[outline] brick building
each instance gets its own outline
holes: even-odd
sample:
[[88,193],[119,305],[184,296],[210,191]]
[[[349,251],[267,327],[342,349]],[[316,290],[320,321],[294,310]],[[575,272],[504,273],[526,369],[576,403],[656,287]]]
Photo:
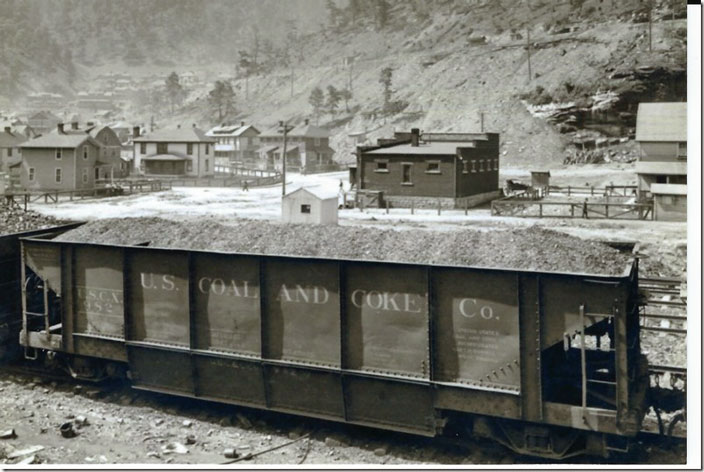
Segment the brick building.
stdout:
[[474,206],[500,196],[499,177],[499,135],[495,133],[421,133],[417,128],[408,133],[395,133],[395,138],[378,140],[377,146],[358,146],[357,151],[357,186],[360,192],[366,191],[381,192],[384,199],[392,206],[437,206],[438,202],[445,207]]

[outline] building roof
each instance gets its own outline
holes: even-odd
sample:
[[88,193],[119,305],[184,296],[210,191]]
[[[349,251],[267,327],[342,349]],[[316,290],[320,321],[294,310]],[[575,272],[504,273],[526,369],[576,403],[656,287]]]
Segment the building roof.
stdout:
[[260,148],[255,151],[258,153],[265,153],[265,154],[273,151],[277,149],[278,149],[278,145],[271,145],[269,146],[265,146]]
[[391,154],[404,155],[457,155],[457,148],[473,148],[472,143],[464,142],[422,142],[417,146],[413,146],[409,143],[401,144],[369,151],[364,151],[363,154],[368,155],[387,155]]
[[635,172],[638,174],[665,175],[687,175],[687,162],[672,162],[650,161],[637,161],[635,167]]
[[16,131],[9,133],[3,130],[0,133],[0,148],[17,147],[28,139],[24,135]]
[[304,192],[309,194],[321,200],[337,199],[339,191],[335,191],[318,187],[308,188],[301,187],[291,192],[286,194],[284,198],[289,197],[295,194],[300,192]]
[[650,190],[653,195],[687,195],[687,184],[651,184]]
[[640,103],[638,109],[636,127],[636,141],[657,142],[687,142],[687,102],[675,102],[673,103]]
[[206,133],[200,129],[195,127],[184,127],[180,128],[167,128],[154,131],[134,139],[134,142],[201,142],[214,143],[215,139],[206,135]]
[[[289,132],[286,134],[290,137],[322,138],[328,138],[331,134],[329,130],[309,124],[303,124],[297,125]],[[261,133],[262,135],[271,137],[274,136],[281,137],[284,135],[278,131],[280,127],[277,125],[272,127]]]
[[250,129],[254,131],[259,135],[259,131],[252,125],[225,125],[223,126],[217,126],[210,129],[206,134],[206,136],[212,136],[210,137],[221,136],[241,136],[245,132]]
[[86,133],[68,134],[56,134],[50,133],[35,139],[30,140],[19,146],[22,148],[74,148],[79,146],[88,141],[97,146],[101,145],[92,137]]

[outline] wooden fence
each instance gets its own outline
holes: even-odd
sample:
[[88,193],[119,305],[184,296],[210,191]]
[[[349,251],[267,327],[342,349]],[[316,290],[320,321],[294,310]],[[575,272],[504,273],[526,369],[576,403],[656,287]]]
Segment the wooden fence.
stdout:
[[610,196],[631,197],[636,195],[638,187],[630,185],[615,185],[611,184],[601,188],[592,186],[549,186],[549,193],[562,193],[568,196]]
[[538,200],[515,199],[511,197],[491,201],[491,216],[535,217],[540,218],[549,217],[568,218],[653,220],[653,202],[637,203],[613,202],[609,201],[599,202],[566,202]]

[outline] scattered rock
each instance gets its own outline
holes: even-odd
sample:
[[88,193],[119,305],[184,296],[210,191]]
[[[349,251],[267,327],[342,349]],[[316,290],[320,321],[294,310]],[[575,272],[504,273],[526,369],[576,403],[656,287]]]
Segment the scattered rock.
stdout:
[[63,423],[60,427],[60,434],[65,438],[72,438],[76,436],[77,434],[73,428],[73,423],[69,422],[65,422],[67,423]]
[[24,449],[15,451],[11,453],[7,456],[8,459],[12,459],[21,457],[38,452],[44,449],[44,446],[39,445],[35,445]]
[[32,455],[23,459],[16,464],[17,465],[25,465],[34,464],[36,460],[36,455]]
[[187,445],[191,445],[196,443],[196,438],[195,436],[191,434],[192,435],[187,435],[185,439],[185,444]]
[[246,418],[246,417],[239,413],[236,416],[237,421],[240,427],[244,428],[245,429],[251,429],[253,426],[250,420]]
[[0,432],[0,439],[14,439],[17,437],[16,433],[14,429],[11,429]]
[[190,420],[185,420],[182,422],[182,426],[188,428],[190,428],[192,426],[193,422]]
[[76,416],[74,421],[77,426],[80,427],[88,426],[89,422],[86,416],[82,415],[77,415],[79,416]]
[[239,457],[239,455],[234,448],[226,448],[223,453],[224,457],[234,459]]
[[164,423],[164,420],[161,418],[157,418],[154,422],[155,425],[158,426]]
[[149,451],[148,453],[147,451],[146,457],[151,457],[158,458],[162,457],[157,452],[153,451]]
[[326,437],[325,440],[325,445],[329,447],[339,447],[343,446],[342,442],[334,438],[330,437]]
[[385,448],[381,447],[383,448],[378,448],[374,450],[374,455],[379,457],[384,456],[388,453],[387,452],[386,448]]
[[173,442],[161,447],[164,454],[169,454],[173,453],[178,454],[186,454],[190,451],[184,445],[178,442]]

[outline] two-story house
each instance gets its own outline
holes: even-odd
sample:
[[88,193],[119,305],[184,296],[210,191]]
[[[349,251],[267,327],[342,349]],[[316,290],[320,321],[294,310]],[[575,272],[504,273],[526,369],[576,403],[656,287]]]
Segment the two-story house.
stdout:
[[134,146],[133,155],[133,171],[139,173],[147,175],[200,177],[212,176],[214,172],[214,149],[215,139],[207,136],[205,132],[194,126],[190,127],[167,128],[154,131],[143,136],[138,136],[133,139]]
[[97,174],[102,164],[99,159],[100,151],[100,144],[91,136],[84,132],[71,133],[64,132],[63,124],[59,124],[56,133],[50,133],[22,144],[22,167],[20,173],[20,186],[29,190],[76,190],[94,188]]
[[129,162],[121,157],[122,145],[118,136],[111,127],[105,125],[103,126],[95,126],[86,130],[101,145],[100,154],[100,161],[103,165],[100,170],[100,179],[108,179],[127,176],[129,173]]
[[638,192],[641,199],[653,199],[654,209],[654,218],[660,220],[686,220],[687,187],[687,102],[677,103],[639,103],[636,125],[636,140],[640,145],[640,156],[635,168],[638,178]]
[[259,130],[252,125],[246,125],[243,120],[239,125],[231,125],[223,124],[210,129],[205,135],[216,140],[214,147],[216,164],[223,165],[234,165],[255,168],[258,160],[258,155],[256,151],[259,146]]
[[0,134],[0,172],[9,172],[10,167],[20,161],[21,161],[21,149],[20,145],[28,139],[24,135],[16,132],[13,132],[11,127],[7,126]]
[[[330,131],[310,124],[308,118],[303,123],[294,127],[287,135],[286,164],[289,169],[298,169],[302,172],[306,173],[330,171],[339,169],[333,160],[334,150],[329,146]],[[267,168],[280,170],[282,168],[283,136],[278,125],[262,133],[259,137],[261,147],[257,150],[261,160],[266,163]]]

